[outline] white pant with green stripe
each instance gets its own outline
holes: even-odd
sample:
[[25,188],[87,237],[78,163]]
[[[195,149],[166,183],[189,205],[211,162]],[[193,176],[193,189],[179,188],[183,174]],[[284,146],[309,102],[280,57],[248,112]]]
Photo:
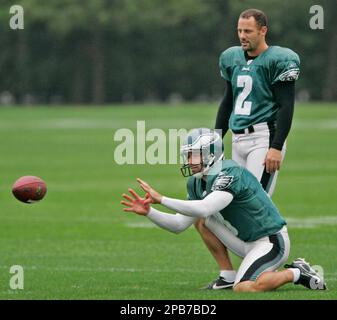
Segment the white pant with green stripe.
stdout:
[[286,226],[285,226],[278,232],[270,236],[263,237],[253,242],[245,242],[237,237],[225,226],[217,220],[214,216],[206,217],[206,225],[229,250],[243,259],[243,260],[237,272],[234,286],[238,283],[244,281],[255,281],[259,275],[267,271],[275,271],[287,261],[290,250],[290,243]]
[[[272,174],[268,174],[265,170],[264,161],[267,153],[270,147],[270,144],[274,134],[269,129],[267,123],[261,123],[254,125],[254,132],[250,133],[247,132],[242,134],[232,134],[232,159],[242,166],[246,168],[257,177],[268,194],[271,196],[275,187],[278,174],[278,170]],[[285,143],[282,152],[283,159],[286,151],[286,145]]]

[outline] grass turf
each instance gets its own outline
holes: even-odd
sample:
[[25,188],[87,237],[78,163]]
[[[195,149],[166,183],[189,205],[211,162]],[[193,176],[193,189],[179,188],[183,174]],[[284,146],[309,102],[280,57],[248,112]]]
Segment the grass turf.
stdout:
[[[128,128],[135,130],[137,120],[146,120],[146,128],[160,128],[166,131],[170,128],[212,127],[217,109],[215,104],[173,106],[155,105],[121,106],[99,108],[69,107],[0,108],[0,220],[0,245],[1,251],[0,274],[0,299],[298,299],[337,299],[336,247],[337,235],[337,203],[336,184],[337,172],[336,161],[337,107],[326,104],[299,105],[296,110],[293,126],[288,141],[287,153],[273,198],[282,213],[290,222],[288,227],[292,244],[290,259],[303,255],[313,264],[322,265],[329,290],[325,292],[316,292],[289,284],[273,292],[260,294],[237,294],[231,291],[207,291],[199,289],[218,275],[218,271],[215,263],[193,228],[177,236],[152,226],[145,218],[123,213],[119,202],[127,187],[136,187],[135,177],[142,177],[168,196],[183,198],[186,194],[185,187],[186,180],[180,175],[179,165],[117,165],[114,160],[114,151],[119,142],[114,141],[113,136],[118,128]],[[26,205],[15,200],[11,194],[11,185],[21,175],[38,175],[47,182],[48,190],[46,198],[38,204]],[[13,265],[21,265],[24,269],[24,290],[12,290],[9,286],[10,275],[9,268]],[[234,264],[239,266],[239,260],[233,256]],[[229,136],[224,141],[230,147]],[[229,147],[225,153],[230,156]]]

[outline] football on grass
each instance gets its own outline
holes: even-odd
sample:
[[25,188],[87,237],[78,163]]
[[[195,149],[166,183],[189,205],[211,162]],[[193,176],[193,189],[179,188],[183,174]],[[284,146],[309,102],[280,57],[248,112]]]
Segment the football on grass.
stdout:
[[33,203],[38,201],[42,199],[45,195],[47,190],[45,182],[41,178],[34,176],[23,176],[18,179],[14,184],[12,188],[12,192],[15,197],[20,201],[26,203]]

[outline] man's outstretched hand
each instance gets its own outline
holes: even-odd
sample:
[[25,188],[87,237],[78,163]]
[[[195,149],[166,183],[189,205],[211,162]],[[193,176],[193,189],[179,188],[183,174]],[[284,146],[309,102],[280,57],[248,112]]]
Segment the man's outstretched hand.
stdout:
[[139,215],[141,215],[146,216],[148,213],[150,209],[150,204],[152,201],[151,196],[147,193],[145,197],[146,198],[141,198],[133,189],[129,188],[128,190],[132,197],[126,194],[121,195],[128,201],[120,201],[122,202],[120,203],[129,208],[124,208],[123,211],[128,212],[133,212]]
[[162,195],[160,194],[155,190],[147,183],[139,178],[137,178],[137,182],[139,183],[141,187],[150,197],[152,201],[152,203],[157,204],[161,203],[162,197]]

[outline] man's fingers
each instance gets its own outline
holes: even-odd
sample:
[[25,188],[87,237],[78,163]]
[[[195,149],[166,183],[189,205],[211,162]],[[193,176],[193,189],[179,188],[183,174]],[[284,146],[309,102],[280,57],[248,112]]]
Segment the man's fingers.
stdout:
[[146,190],[145,186],[141,183],[139,182],[140,187],[145,191],[146,191]]
[[267,173],[271,174],[280,169],[280,163],[277,161],[270,161],[269,161],[267,166],[266,164],[266,169]]
[[268,171],[266,171],[270,174],[271,174],[275,171],[275,167],[274,162],[270,161],[268,168]]
[[269,159],[265,159],[265,162],[264,163],[266,172],[269,173],[270,167],[270,163]]
[[145,186],[141,184],[140,185],[140,186],[143,190],[144,191],[148,193],[149,192],[149,188],[148,188]]
[[266,159],[264,163],[265,165],[266,172],[270,174],[280,169],[281,163],[281,162],[277,160],[267,159]]
[[129,188],[128,190],[133,197],[138,200],[139,198],[140,200],[140,197],[133,189]]
[[133,209],[131,208],[124,208],[123,211],[128,212],[133,212]]
[[280,170],[282,159],[282,155],[281,151],[271,148],[268,152],[265,158],[265,168],[268,173],[271,174],[278,170]]
[[141,184],[148,184],[146,182],[139,178],[137,178],[137,181]]
[[130,201],[131,202],[134,200],[128,195],[126,194],[121,195],[126,199]]
[[152,199],[150,198],[148,198],[144,200],[143,204],[146,205],[151,203],[152,201]]
[[132,203],[127,202],[125,201],[121,201],[121,204],[126,205],[124,206],[132,207]]
[[143,189],[144,191],[145,189],[143,188],[149,189],[150,187],[147,183],[139,178],[137,178],[137,182],[140,184]]

